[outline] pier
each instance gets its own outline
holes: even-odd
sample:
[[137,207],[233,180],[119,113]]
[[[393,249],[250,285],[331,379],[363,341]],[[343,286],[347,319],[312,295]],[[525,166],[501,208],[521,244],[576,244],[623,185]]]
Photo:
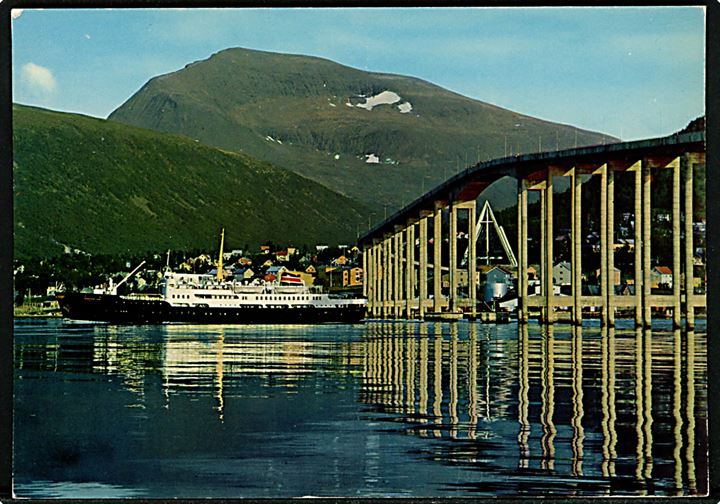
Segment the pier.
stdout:
[[[569,313],[571,322],[580,326],[586,309],[598,314],[603,325],[614,326],[617,310],[633,311],[636,327],[650,327],[653,309],[661,308],[672,311],[673,326],[680,327],[684,318],[687,329],[694,327],[695,309],[706,306],[706,294],[694,292],[693,183],[695,168],[705,164],[705,132],[690,132],[660,138],[506,157],[472,165],[423,195],[371,229],[359,239],[365,272],[364,293],[368,300],[368,316],[373,318],[438,319],[450,320],[464,316],[474,318],[478,311],[477,289],[478,285],[476,242],[476,200],[486,188],[504,176],[517,180],[517,315],[519,323],[527,323],[532,311],[541,323],[553,324],[559,317],[558,309]],[[651,289],[651,252],[653,175],[660,170],[671,171],[672,293],[653,293]],[[614,283],[616,179],[620,177],[633,183],[634,233],[634,289],[630,294],[617,294]],[[582,214],[582,183],[589,175],[600,178],[600,243],[599,292],[590,294],[582,290]],[[563,296],[556,293],[553,278],[555,232],[553,228],[553,188],[557,177],[568,177],[571,207],[570,235],[571,293]],[[539,192],[540,224],[540,293],[530,294],[528,277],[528,199],[531,191]],[[459,250],[459,234],[467,238],[467,252]]]

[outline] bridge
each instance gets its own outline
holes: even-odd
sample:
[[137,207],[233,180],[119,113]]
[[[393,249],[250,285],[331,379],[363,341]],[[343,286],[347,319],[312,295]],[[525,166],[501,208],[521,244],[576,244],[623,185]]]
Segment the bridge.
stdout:
[[[687,328],[693,328],[696,308],[706,306],[706,294],[696,291],[694,279],[693,216],[693,183],[695,168],[705,164],[705,132],[689,132],[659,138],[506,157],[476,164],[460,172],[395,213],[359,238],[365,274],[364,293],[368,300],[368,316],[375,318],[448,318],[478,315],[478,279],[476,242],[476,199],[489,185],[504,177],[517,179],[517,314],[519,323],[527,323],[531,312],[539,312],[540,323],[555,323],[564,312],[574,324],[581,324],[584,311],[599,315],[602,325],[614,325],[616,314],[632,312],[637,326],[650,327],[653,309],[672,311],[673,325],[679,328],[684,315]],[[653,292],[651,255],[653,174],[658,170],[670,170],[672,180],[671,197],[672,283],[667,292]],[[634,223],[634,276],[629,294],[616,292],[614,257],[616,248],[615,213],[616,180],[634,185],[632,206]],[[569,296],[558,293],[553,277],[555,233],[553,227],[553,188],[557,177],[568,177],[570,197],[570,257],[571,279]],[[583,237],[582,188],[589,176],[599,176],[599,234],[600,262],[597,293],[582,289]],[[528,198],[531,191],[539,192],[540,242],[539,293],[530,293],[528,274]],[[458,234],[468,237],[467,261],[462,265]],[[459,230],[460,214],[465,214],[467,226]],[[447,271],[447,281],[443,282],[443,271]]]

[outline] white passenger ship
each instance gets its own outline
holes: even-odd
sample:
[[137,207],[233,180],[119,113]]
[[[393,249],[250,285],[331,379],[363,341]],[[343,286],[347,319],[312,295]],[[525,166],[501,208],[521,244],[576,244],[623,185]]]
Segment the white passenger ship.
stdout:
[[116,285],[92,293],[70,292],[58,294],[57,298],[64,316],[73,319],[127,323],[154,323],[177,322],[202,323],[323,323],[327,322],[356,323],[364,317],[366,306],[365,298],[352,298],[320,292],[318,288],[308,288],[299,277],[284,273],[277,281],[267,282],[259,279],[250,284],[224,279],[222,264],[222,239],[216,275],[179,273],[166,271],[163,278],[161,294],[156,296],[118,295],[118,288],[140,269],[140,265]]

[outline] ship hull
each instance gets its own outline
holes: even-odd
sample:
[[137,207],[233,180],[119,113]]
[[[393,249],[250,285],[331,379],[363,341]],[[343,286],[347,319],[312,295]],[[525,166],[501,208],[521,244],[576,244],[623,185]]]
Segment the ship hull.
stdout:
[[70,319],[116,323],[141,324],[168,323],[172,322],[214,324],[307,324],[330,323],[358,323],[364,318],[365,306],[358,304],[332,308],[315,307],[310,305],[274,307],[251,306],[226,307],[173,306],[163,300],[130,299],[108,294],[89,294],[68,292],[57,296],[63,316]]

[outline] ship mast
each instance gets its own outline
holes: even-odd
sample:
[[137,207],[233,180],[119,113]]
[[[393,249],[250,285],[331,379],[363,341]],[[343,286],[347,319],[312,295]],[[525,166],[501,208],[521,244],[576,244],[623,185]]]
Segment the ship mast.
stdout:
[[217,263],[217,275],[216,277],[218,281],[223,281],[223,258],[224,236],[224,228],[222,228],[219,255]]

